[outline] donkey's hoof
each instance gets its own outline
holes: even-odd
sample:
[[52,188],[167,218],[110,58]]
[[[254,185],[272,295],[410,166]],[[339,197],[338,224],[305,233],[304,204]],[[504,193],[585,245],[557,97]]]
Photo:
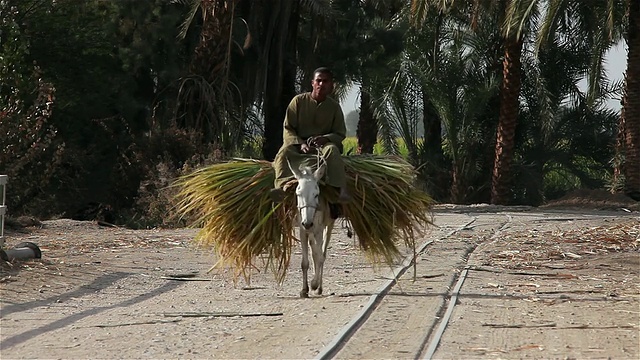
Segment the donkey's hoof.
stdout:
[[300,298],[307,298],[309,297],[308,292],[309,291],[301,291],[300,294]]
[[312,290],[314,290],[318,289],[318,281],[315,279],[313,279],[310,284]]
[[322,287],[319,287],[317,290],[317,295],[322,295],[323,290]]

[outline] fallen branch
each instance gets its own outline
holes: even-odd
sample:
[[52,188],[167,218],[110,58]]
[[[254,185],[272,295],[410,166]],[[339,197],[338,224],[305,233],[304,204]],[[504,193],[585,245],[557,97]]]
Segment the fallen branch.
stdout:
[[178,273],[166,274],[165,276],[173,278],[193,278],[199,273],[197,272],[191,272],[187,273]]
[[594,326],[586,324],[582,325],[569,326],[561,327],[557,327],[557,329],[639,329],[639,327],[634,325],[620,325],[598,326]]
[[228,312],[180,312],[176,313],[163,313],[162,315],[166,317],[248,317],[271,316],[283,316],[283,313],[279,312],[273,313],[250,313]]
[[602,293],[605,291],[599,290],[559,290],[555,291],[538,291],[537,294],[548,294],[546,295],[557,294],[572,293],[579,294],[583,293],[586,294],[595,294]]
[[575,278],[576,276],[571,274],[559,273],[550,273],[532,272],[510,271],[506,271],[497,269],[493,269],[482,267],[471,267],[470,270],[477,271],[485,272],[489,272],[501,274],[517,275],[526,276],[531,276],[552,277],[571,278]]
[[620,325],[598,326],[594,326],[586,324],[569,326],[559,326],[555,323],[551,322],[552,323],[545,323],[536,325],[516,324],[505,324],[483,323],[482,326],[494,328],[540,328],[538,327],[553,328],[558,330],[565,329],[637,329],[640,327],[633,325]]
[[334,296],[339,297],[350,297],[367,296],[371,296],[374,294],[370,292],[360,293],[356,293],[346,292],[348,293],[337,294]]
[[487,323],[483,323],[482,326],[484,326],[494,328],[529,328],[550,327],[556,327],[557,325],[558,324],[552,322],[550,323],[546,323],[534,325],[518,324],[503,324]]
[[419,276],[422,278],[434,278],[444,276],[446,275],[444,273],[440,273],[438,274],[429,275],[425,275]]
[[208,278],[198,278],[192,277],[194,278],[185,277],[181,277],[165,276],[161,276],[162,279],[180,281],[211,281],[214,279]]
[[153,320],[141,322],[126,323],[114,324],[103,324],[92,326],[95,327],[103,328],[118,327],[126,326],[141,325],[155,324],[162,323],[173,323],[181,321],[183,319],[177,319],[167,320],[159,319],[157,320]]

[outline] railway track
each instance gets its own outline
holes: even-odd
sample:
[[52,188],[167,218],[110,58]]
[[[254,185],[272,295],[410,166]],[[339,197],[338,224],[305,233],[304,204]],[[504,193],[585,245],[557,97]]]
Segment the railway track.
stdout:
[[[472,229],[488,228],[485,232],[490,240],[498,236],[502,230],[508,227],[512,220],[511,216],[506,215],[500,224],[491,223],[481,224],[478,216],[469,216],[466,222],[454,226],[444,233],[433,235],[426,239],[417,250],[415,256],[408,256],[400,266],[393,271],[395,275],[387,281],[371,295],[368,302],[356,316],[321,350],[315,359],[368,358],[398,358],[431,359],[437,349],[457,301],[458,294],[469,271],[467,264],[469,256],[478,244],[472,237],[467,241],[460,241],[460,234]],[[429,267],[429,260],[444,254],[452,260],[440,268]],[[413,265],[415,271],[409,271]]]

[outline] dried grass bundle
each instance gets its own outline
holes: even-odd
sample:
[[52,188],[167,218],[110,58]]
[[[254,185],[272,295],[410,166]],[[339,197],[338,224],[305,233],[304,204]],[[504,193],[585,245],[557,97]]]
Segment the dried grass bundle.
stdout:
[[[272,204],[268,194],[273,185],[274,173],[270,162],[256,160],[236,159],[230,162],[211,165],[179,178],[175,185],[179,187],[177,198],[177,208],[180,215],[191,220],[190,226],[202,228],[195,240],[199,245],[214,247],[220,258],[219,265],[232,267],[238,275],[248,276],[247,270],[255,267],[254,261],[259,257],[267,260],[265,266],[273,270],[278,281],[282,281],[285,276],[295,238],[293,221],[296,212],[294,191],[289,191],[281,204]],[[344,214],[351,224],[362,248],[374,263],[391,263],[399,258],[400,254],[397,244],[402,241],[406,246],[415,247],[415,231],[431,223],[430,209],[433,202],[428,195],[414,186],[415,172],[412,166],[399,157],[367,155],[353,155],[344,157],[347,170],[348,186],[354,198],[353,202],[343,207]],[[331,201],[337,198],[337,193],[332,187],[322,187],[321,192]]]

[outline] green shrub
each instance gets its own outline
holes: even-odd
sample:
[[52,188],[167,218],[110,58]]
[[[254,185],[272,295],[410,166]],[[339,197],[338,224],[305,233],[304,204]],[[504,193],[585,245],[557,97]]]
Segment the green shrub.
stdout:
[[[357,137],[347,137],[343,142],[343,153],[344,155],[357,153]],[[396,139],[397,145],[398,143],[399,154],[403,159],[408,160],[408,150],[404,140],[399,137]],[[374,155],[394,155],[392,154],[387,154],[381,142],[379,140],[374,146]]]

